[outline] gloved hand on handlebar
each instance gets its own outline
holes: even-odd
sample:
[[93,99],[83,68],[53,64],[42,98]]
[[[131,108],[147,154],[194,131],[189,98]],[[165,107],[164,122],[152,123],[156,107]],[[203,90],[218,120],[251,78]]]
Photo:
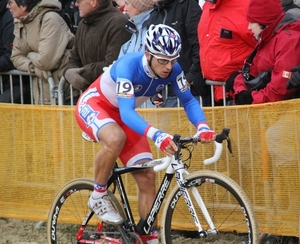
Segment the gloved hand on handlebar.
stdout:
[[206,123],[199,123],[197,127],[197,133],[192,137],[199,137],[202,143],[208,143],[214,140],[215,140],[216,134],[213,130],[210,130],[210,129]]
[[153,139],[154,140],[156,147],[157,147],[162,151],[166,153],[169,156],[173,155],[176,150],[177,152],[177,147],[175,143],[172,141],[173,137],[170,135],[161,131],[158,131],[154,134]]
[[286,89],[289,90],[293,88],[298,88],[299,90],[300,86],[300,64],[299,66],[292,68],[291,71],[294,72],[291,77],[288,81],[287,84]]

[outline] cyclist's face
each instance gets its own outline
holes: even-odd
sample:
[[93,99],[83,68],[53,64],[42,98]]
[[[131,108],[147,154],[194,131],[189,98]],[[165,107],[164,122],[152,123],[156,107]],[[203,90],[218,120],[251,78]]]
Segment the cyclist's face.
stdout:
[[172,57],[159,54],[151,54],[150,52],[146,51],[146,57],[149,62],[151,58],[151,67],[156,74],[160,77],[163,78],[167,78],[172,70],[173,67],[177,60],[179,56],[172,56]]

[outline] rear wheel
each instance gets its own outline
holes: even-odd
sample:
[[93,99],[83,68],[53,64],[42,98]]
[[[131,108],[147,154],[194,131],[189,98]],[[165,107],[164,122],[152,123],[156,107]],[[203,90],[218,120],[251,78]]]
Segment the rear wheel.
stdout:
[[[90,241],[97,241],[100,243],[118,243],[124,243],[123,239],[120,233],[121,226],[117,227],[112,225],[106,225],[104,222],[100,221],[98,217],[90,211],[87,204],[94,187],[94,182],[90,179],[79,178],[71,181],[61,188],[61,189],[57,194],[52,204],[48,215],[47,230],[47,238],[49,244],[80,243],[93,243]],[[112,192],[108,191],[112,203],[119,213],[125,220],[125,214],[120,204]],[[127,233],[128,239],[133,242],[137,240],[140,241],[139,237],[134,233]],[[85,228],[82,227],[83,222],[87,222]]]
[[[171,243],[179,243],[184,238],[190,238],[189,243],[214,243],[219,240],[223,243],[243,243],[241,242],[256,244],[258,243],[258,227],[254,211],[249,199],[245,193],[237,183],[230,178],[218,172],[206,170],[191,173],[186,178],[187,188],[197,215],[203,230],[208,232],[203,232],[204,237],[200,237],[193,218],[189,210],[182,194],[178,186],[174,187],[166,201],[163,212],[161,226],[162,228],[161,233],[162,243],[170,244]],[[210,227],[206,221],[192,192],[192,187],[200,194],[217,231],[217,234],[209,231]]]

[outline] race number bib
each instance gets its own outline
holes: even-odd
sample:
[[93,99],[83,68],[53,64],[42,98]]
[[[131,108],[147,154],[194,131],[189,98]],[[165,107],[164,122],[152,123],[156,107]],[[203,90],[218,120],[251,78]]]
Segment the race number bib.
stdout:
[[176,81],[180,91],[183,92],[187,89],[188,85],[187,87],[187,82],[183,73],[183,71],[181,74],[176,77]]
[[116,89],[117,97],[132,98],[134,94],[134,90],[133,85],[131,81],[126,79],[118,79],[116,85]]

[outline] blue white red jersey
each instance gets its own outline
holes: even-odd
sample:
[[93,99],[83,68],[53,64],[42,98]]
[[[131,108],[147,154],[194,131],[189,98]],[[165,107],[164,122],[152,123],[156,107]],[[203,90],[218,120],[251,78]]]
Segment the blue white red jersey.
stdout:
[[[156,128],[152,127],[137,113],[135,109],[141,106],[148,99],[162,90],[166,85],[170,83],[174,92],[181,102],[189,119],[196,128],[199,123],[206,123],[206,119],[198,101],[194,98],[189,89],[182,70],[179,64],[175,63],[169,77],[165,78],[158,78],[148,69],[148,62],[144,53],[131,52],[123,56],[113,63],[102,75],[102,76],[93,83],[86,94],[86,96],[95,96],[95,92],[99,94],[99,100],[101,100],[101,106],[108,106],[114,109],[118,109],[122,120],[125,124],[133,130],[142,135],[145,135],[149,138],[153,139],[153,135],[157,130]],[[103,104],[104,100],[107,104]]]

